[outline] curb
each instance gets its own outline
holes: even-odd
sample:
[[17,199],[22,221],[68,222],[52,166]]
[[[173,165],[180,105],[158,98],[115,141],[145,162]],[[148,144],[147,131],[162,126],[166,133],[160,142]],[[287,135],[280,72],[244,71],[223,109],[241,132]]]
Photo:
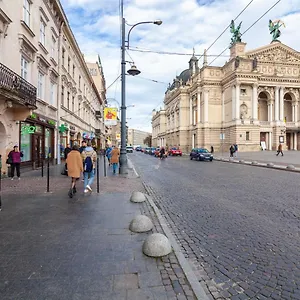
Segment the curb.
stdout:
[[278,170],[291,172],[300,173],[300,169],[298,168],[291,168],[291,165],[280,166],[278,165],[270,165],[274,162],[262,163],[254,161],[249,161],[239,160],[241,161],[226,159],[228,158],[218,158],[214,157],[214,160],[226,163],[240,164],[249,166],[260,167],[265,168]]
[[209,299],[191,267],[189,263],[181,251],[179,246],[169,228],[164,218],[161,214],[158,208],[155,204],[150,195],[148,195],[149,193],[148,187],[142,182],[144,187],[147,192],[146,198],[154,211],[163,230],[165,234],[168,238],[171,244],[175,254],[182,269],[197,299],[202,300],[209,300]]

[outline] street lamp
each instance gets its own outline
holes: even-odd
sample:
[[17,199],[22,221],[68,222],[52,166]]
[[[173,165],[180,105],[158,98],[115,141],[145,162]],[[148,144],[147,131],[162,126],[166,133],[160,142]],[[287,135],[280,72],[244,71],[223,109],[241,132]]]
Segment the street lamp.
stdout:
[[[123,4],[123,0],[121,0],[122,31],[121,37],[122,39],[121,51],[122,55],[121,62],[121,80],[122,84],[121,93],[121,139],[120,162],[120,174],[127,174],[128,164],[127,160],[126,141],[127,140],[126,135],[126,108],[125,85],[125,79],[126,75],[125,71],[126,67],[125,53],[125,49],[129,47],[130,34],[133,28],[139,25],[144,24],[149,24],[162,25],[162,20],[148,21],[140,22],[132,25],[128,32],[127,39],[126,41],[125,36],[125,24],[126,22],[124,16],[123,10],[124,6]],[[128,71],[129,75],[135,76],[141,73],[133,63]]]

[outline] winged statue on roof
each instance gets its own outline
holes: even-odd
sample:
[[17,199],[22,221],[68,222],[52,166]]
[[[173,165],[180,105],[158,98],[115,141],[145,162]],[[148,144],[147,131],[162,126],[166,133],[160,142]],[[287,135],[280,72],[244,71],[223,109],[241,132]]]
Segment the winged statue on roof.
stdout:
[[240,31],[242,22],[241,21],[237,27],[235,27],[235,23],[234,20],[232,20],[230,26],[230,31],[233,35],[231,39],[231,46],[238,42],[241,42],[241,37],[242,35]]

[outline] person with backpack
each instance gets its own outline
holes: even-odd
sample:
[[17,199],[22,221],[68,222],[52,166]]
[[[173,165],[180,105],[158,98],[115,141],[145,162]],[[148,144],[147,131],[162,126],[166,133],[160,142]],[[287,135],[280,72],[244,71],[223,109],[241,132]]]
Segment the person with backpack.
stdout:
[[117,147],[113,146],[113,148],[111,152],[111,158],[110,163],[113,164],[113,171],[114,175],[116,173],[119,162],[120,151],[119,150]]
[[97,154],[95,150],[93,148],[91,142],[87,142],[87,146],[84,150],[81,155],[83,160],[84,183],[84,193],[92,192],[92,190],[91,186],[94,180],[95,174],[95,170],[97,158]]

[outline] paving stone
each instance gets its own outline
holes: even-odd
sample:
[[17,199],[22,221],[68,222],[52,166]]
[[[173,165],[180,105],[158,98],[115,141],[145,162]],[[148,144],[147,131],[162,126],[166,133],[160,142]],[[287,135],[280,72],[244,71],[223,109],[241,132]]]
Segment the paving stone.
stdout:
[[161,278],[160,272],[143,272],[145,273],[138,274],[139,286],[142,288],[158,286],[162,286],[163,284],[163,282]]
[[113,286],[114,290],[127,289],[138,289],[138,278],[137,274],[125,274],[123,275],[114,275],[114,282]]

